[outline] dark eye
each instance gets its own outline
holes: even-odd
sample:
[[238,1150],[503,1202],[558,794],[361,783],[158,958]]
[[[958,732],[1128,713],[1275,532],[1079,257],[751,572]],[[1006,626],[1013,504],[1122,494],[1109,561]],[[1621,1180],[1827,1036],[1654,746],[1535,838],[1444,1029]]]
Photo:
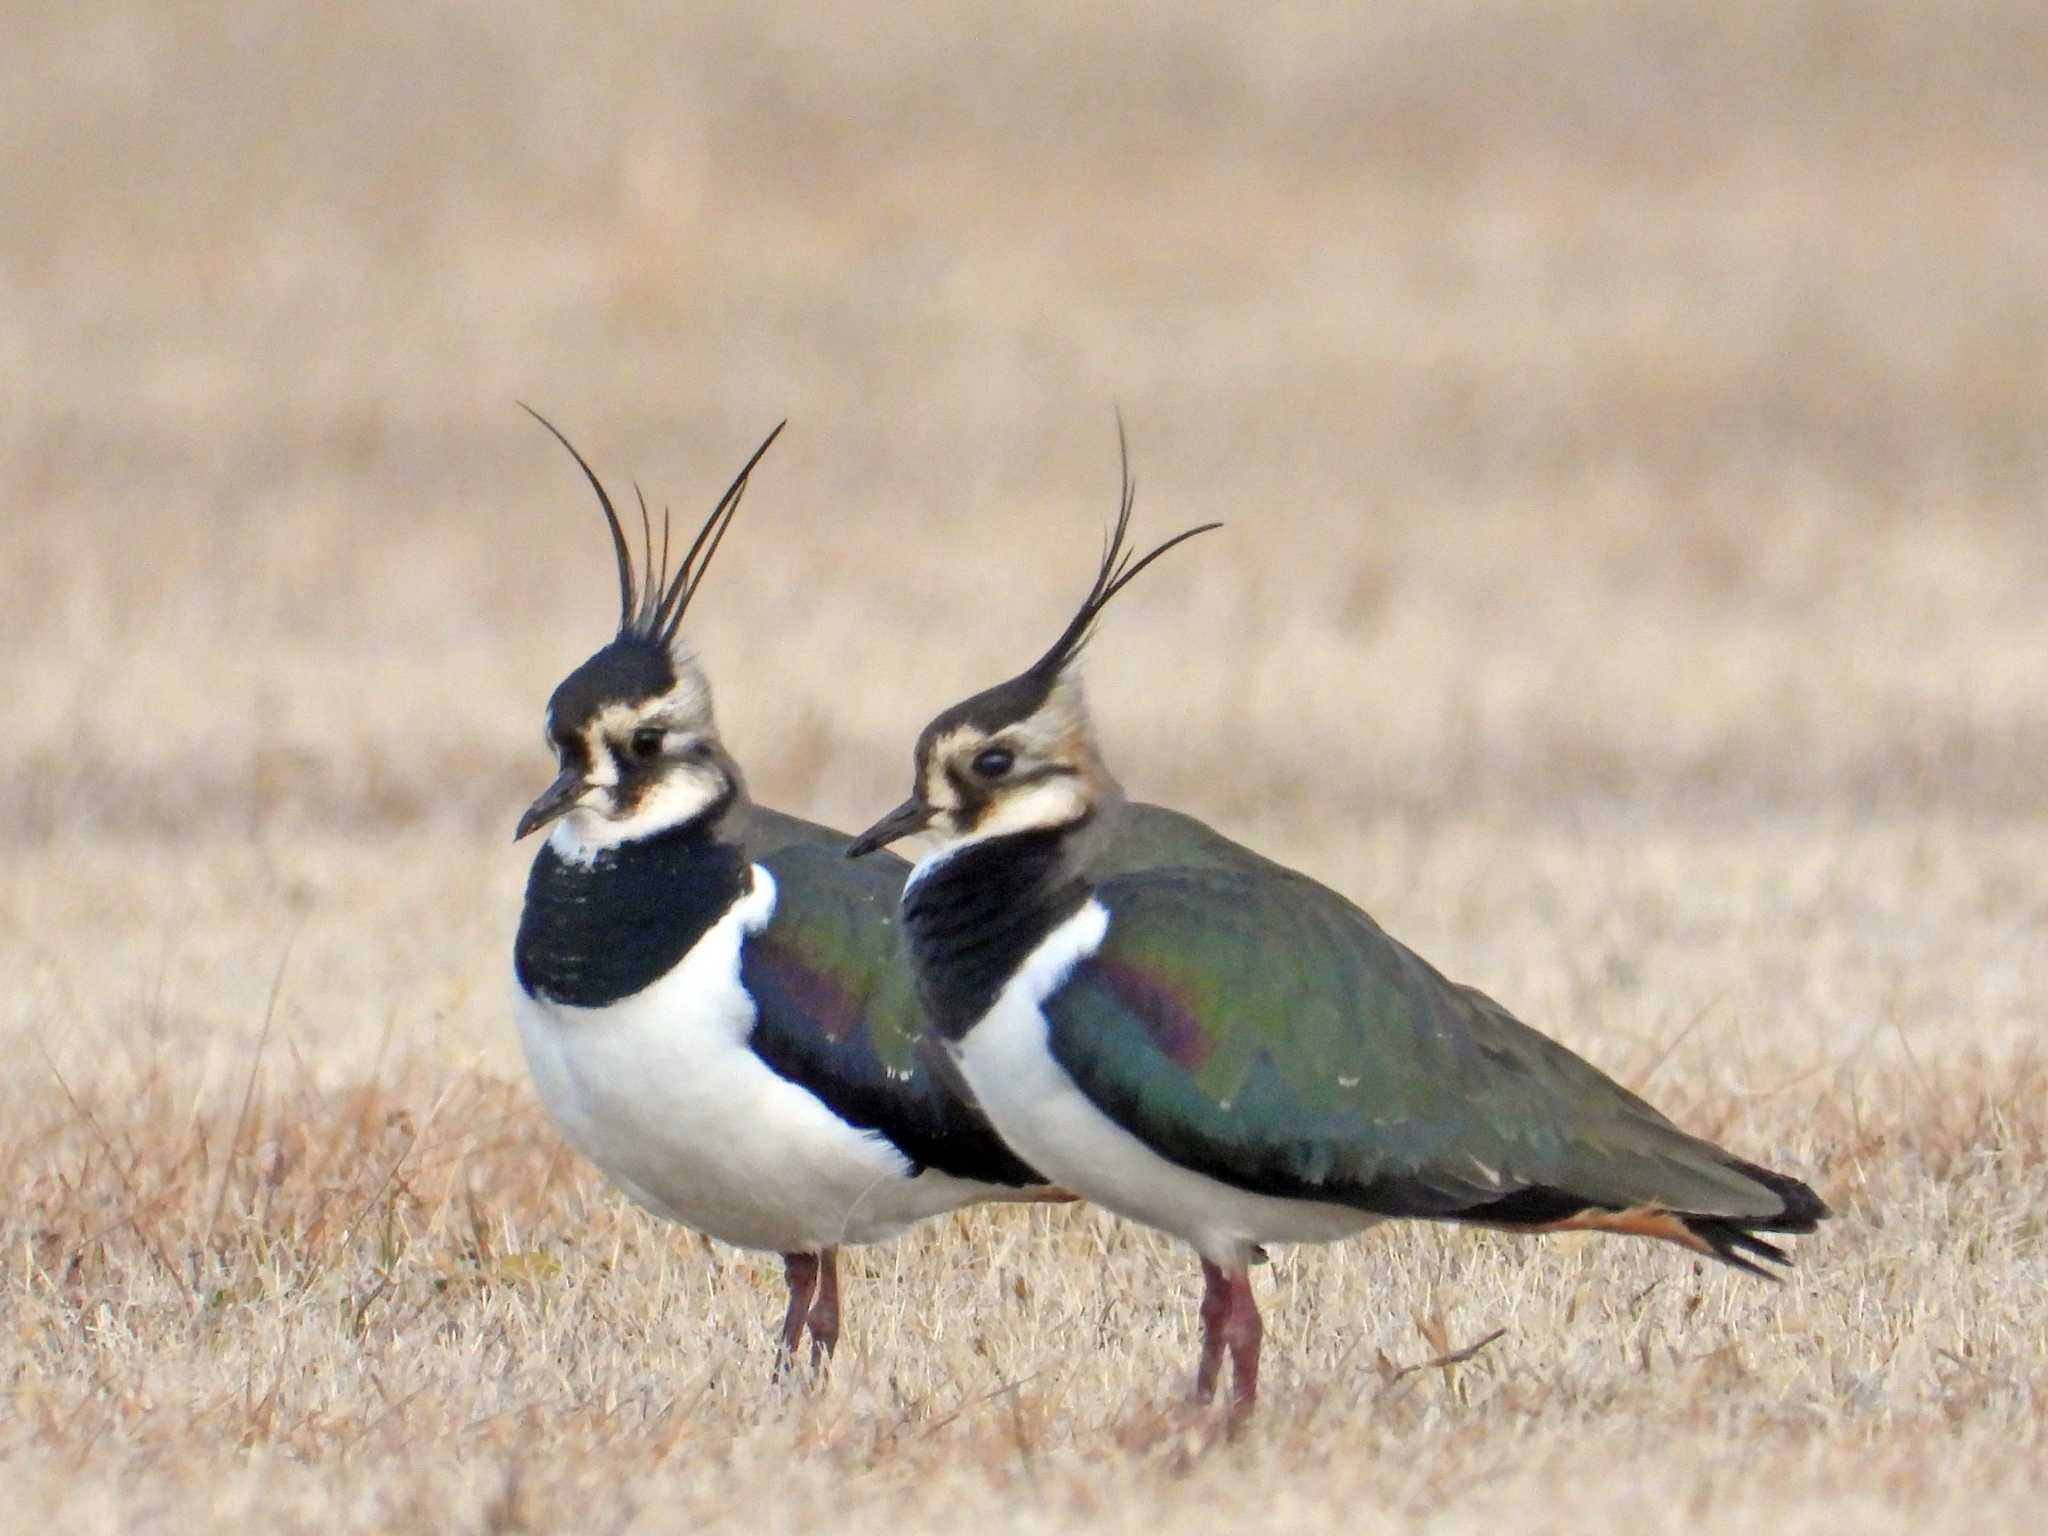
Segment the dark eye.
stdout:
[[1001,778],[1010,771],[1014,764],[1014,754],[1007,748],[996,746],[984,749],[974,757],[972,764],[973,770],[980,778],[992,780]]
[[653,758],[661,752],[666,735],[661,729],[653,727],[642,727],[635,730],[630,739],[630,749],[633,756],[642,760]]

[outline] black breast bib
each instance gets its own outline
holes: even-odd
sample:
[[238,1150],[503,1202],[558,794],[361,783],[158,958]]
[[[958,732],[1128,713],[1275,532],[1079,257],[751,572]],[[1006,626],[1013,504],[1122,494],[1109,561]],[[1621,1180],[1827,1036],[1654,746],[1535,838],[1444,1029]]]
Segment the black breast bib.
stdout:
[[544,845],[533,866],[514,950],[517,981],[530,995],[576,1007],[597,1008],[637,994],[670,971],[753,885],[749,865],[743,850],[718,840],[700,824],[603,850],[588,865],[562,858],[551,845]]

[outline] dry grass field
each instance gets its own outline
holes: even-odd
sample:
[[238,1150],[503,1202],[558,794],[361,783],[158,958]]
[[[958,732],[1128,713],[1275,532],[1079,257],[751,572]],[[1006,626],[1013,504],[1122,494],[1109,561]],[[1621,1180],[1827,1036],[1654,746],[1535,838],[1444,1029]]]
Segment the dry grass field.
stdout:
[[[14,1529],[346,1531],[1572,1531],[2034,1531],[2048,1497],[2048,36],[2033,0],[1244,8],[591,8],[13,1],[0,50],[0,1041],[0,1482]],[[690,624],[762,798],[850,825],[896,802],[925,716],[1036,654],[1084,582],[1116,490],[1112,406],[1131,424],[1142,535],[1228,519],[1119,602],[1090,660],[1093,698],[1124,781],[1335,883],[1419,947],[1711,1135],[1813,1180],[1840,1212],[1775,1288],[1642,1244],[1395,1228],[1262,1270],[1268,1400],[1244,1435],[1181,1407],[1198,1285],[1184,1253],[1090,1210],[972,1212],[851,1260],[847,1348],[818,1391],[769,1386],[780,1268],[643,1220],[561,1148],[528,1092],[508,1012],[508,949],[527,857],[509,829],[552,770],[537,732],[545,694],[610,624],[608,552],[573,468],[512,402],[550,411],[606,471],[693,517],[776,418],[791,417]]]

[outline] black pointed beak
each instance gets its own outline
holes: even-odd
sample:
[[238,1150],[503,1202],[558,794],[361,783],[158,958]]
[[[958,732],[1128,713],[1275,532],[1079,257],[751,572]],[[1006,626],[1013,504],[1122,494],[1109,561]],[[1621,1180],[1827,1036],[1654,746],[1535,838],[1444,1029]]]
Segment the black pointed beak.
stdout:
[[883,817],[851,842],[845,851],[845,856],[850,859],[862,857],[904,837],[911,835],[925,828],[932,818],[934,810],[914,795]]
[[580,772],[565,769],[522,815],[515,831],[515,842],[555,820],[572,808],[589,786]]

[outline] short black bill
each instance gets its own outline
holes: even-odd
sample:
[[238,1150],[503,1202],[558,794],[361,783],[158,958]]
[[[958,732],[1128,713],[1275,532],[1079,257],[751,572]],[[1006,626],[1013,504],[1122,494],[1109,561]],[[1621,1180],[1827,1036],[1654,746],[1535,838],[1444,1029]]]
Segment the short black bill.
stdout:
[[914,796],[886,815],[852,841],[846,849],[846,858],[858,858],[924,829],[930,821],[933,813],[931,808]]
[[515,831],[515,841],[519,840],[560,817],[573,807],[589,786],[581,773],[574,770],[565,770],[556,779],[533,803],[521,817]]

